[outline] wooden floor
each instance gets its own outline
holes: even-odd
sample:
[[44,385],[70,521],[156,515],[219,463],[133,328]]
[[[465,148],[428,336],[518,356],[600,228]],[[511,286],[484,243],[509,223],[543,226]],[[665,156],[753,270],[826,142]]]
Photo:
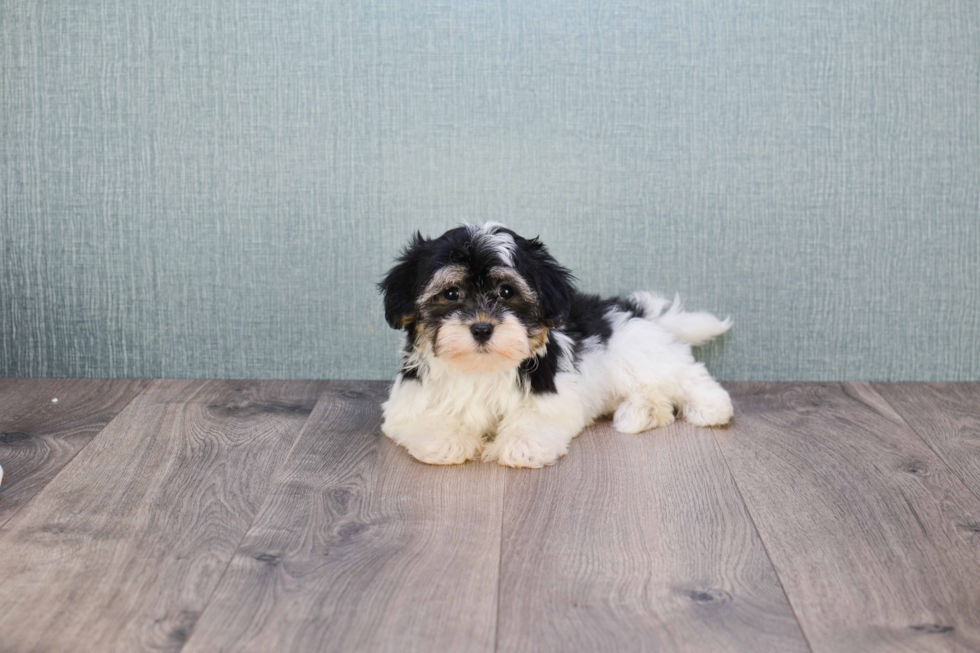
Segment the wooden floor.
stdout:
[[683,422],[634,437],[615,433],[606,422],[586,430],[557,464],[544,470],[513,470],[479,462],[445,469],[419,464],[379,433],[384,382],[41,380],[0,379],[0,461],[8,477],[0,490],[0,651],[346,651],[980,651],[980,384],[729,384],[737,411],[732,427],[700,430]]

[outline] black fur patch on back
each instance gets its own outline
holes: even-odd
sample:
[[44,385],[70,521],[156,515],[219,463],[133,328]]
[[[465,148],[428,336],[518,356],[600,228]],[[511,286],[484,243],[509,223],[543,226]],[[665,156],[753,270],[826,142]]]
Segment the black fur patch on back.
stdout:
[[[607,316],[610,310],[615,308],[633,317],[644,317],[645,312],[643,307],[631,299],[612,298],[604,299],[596,295],[573,292],[571,300],[571,309],[561,331],[572,339],[574,360],[576,364],[580,358],[585,341],[590,338],[597,338],[600,344],[606,344],[612,335],[612,327]],[[520,369],[520,377],[522,384],[530,384],[531,393],[537,394],[557,392],[555,378],[560,368],[561,356],[565,355],[550,335],[545,355],[537,359],[531,358],[522,362]]]
[[571,310],[562,331],[571,337],[578,348],[579,343],[589,337],[597,336],[602,343],[607,342],[612,334],[612,328],[606,316],[609,309],[615,305],[615,300],[603,299],[596,295],[585,294],[576,292],[573,296]]
[[634,317],[644,318],[647,317],[645,307],[640,304],[631,298],[622,299],[617,297],[610,300],[615,303],[620,309]]
[[573,296],[572,307],[567,321],[562,330],[573,339],[577,345],[586,338],[597,336],[601,343],[606,343],[612,335],[612,329],[608,316],[610,309],[616,308],[632,317],[645,317],[645,310],[641,305],[631,299],[624,299],[616,297],[605,299],[598,296],[576,292]]

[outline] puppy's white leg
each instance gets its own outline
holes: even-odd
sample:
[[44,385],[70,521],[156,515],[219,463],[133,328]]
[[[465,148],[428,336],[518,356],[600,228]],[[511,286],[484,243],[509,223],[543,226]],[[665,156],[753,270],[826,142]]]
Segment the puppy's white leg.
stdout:
[[502,465],[519,468],[538,468],[552,464],[567,452],[569,444],[581,429],[570,425],[560,425],[552,423],[538,415],[529,415],[521,419],[500,424],[495,440],[488,444],[483,451],[483,461],[495,461]]
[[719,383],[712,378],[702,363],[696,363],[692,368],[684,386],[684,403],[682,409],[685,419],[693,424],[700,426],[711,426],[727,424],[731,419],[733,411],[732,403],[728,393]]
[[570,441],[586,426],[586,419],[581,407],[572,405],[568,398],[553,395],[543,399],[533,400],[528,406],[506,417],[500,422],[495,439],[484,447],[483,460],[497,462],[502,465],[521,468],[538,468],[552,464],[567,453]]
[[434,411],[428,410],[427,391],[415,382],[399,383],[393,387],[389,400],[383,405],[384,417],[382,432],[398,444],[405,447],[413,457],[424,463],[441,465],[460,464],[475,457],[482,445],[482,434],[480,430],[467,425],[457,418]]
[[382,427],[382,431],[395,442],[405,447],[414,458],[427,464],[444,465],[460,464],[475,457],[481,445],[481,437],[467,430],[461,423],[443,416],[432,415],[425,418],[416,418],[416,423],[409,427],[404,425],[396,426],[387,422]]
[[673,404],[666,395],[654,389],[645,388],[637,390],[618,406],[614,414],[613,425],[616,430],[622,433],[634,434],[670,424],[675,420]]

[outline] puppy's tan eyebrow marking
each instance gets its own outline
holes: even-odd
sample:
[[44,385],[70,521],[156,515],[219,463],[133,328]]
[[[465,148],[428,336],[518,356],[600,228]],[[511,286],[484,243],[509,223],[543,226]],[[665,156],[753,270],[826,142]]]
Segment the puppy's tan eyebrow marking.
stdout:
[[418,302],[420,304],[428,301],[446,289],[450,287],[464,283],[467,277],[466,270],[464,266],[457,264],[451,264],[440,269],[436,272],[419,297]]
[[498,266],[490,269],[489,276],[496,281],[504,281],[512,285],[529,301],[537,301],[536,294],[519,273],[512,268]]

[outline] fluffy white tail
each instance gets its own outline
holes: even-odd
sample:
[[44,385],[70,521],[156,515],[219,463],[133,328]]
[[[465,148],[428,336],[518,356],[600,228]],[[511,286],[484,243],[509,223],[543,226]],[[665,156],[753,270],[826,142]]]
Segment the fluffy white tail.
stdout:
[[679,295],[675,295],[673,302],[669,302],[664,298],[646,291],[638,291],[629,298],[644,309],[644,318],[662,326],[674,335],[678,340],[693,345],[700,345],[726,332],[732,325],[731,319],[720,320],[711,314],[703,312],[684,312]]

